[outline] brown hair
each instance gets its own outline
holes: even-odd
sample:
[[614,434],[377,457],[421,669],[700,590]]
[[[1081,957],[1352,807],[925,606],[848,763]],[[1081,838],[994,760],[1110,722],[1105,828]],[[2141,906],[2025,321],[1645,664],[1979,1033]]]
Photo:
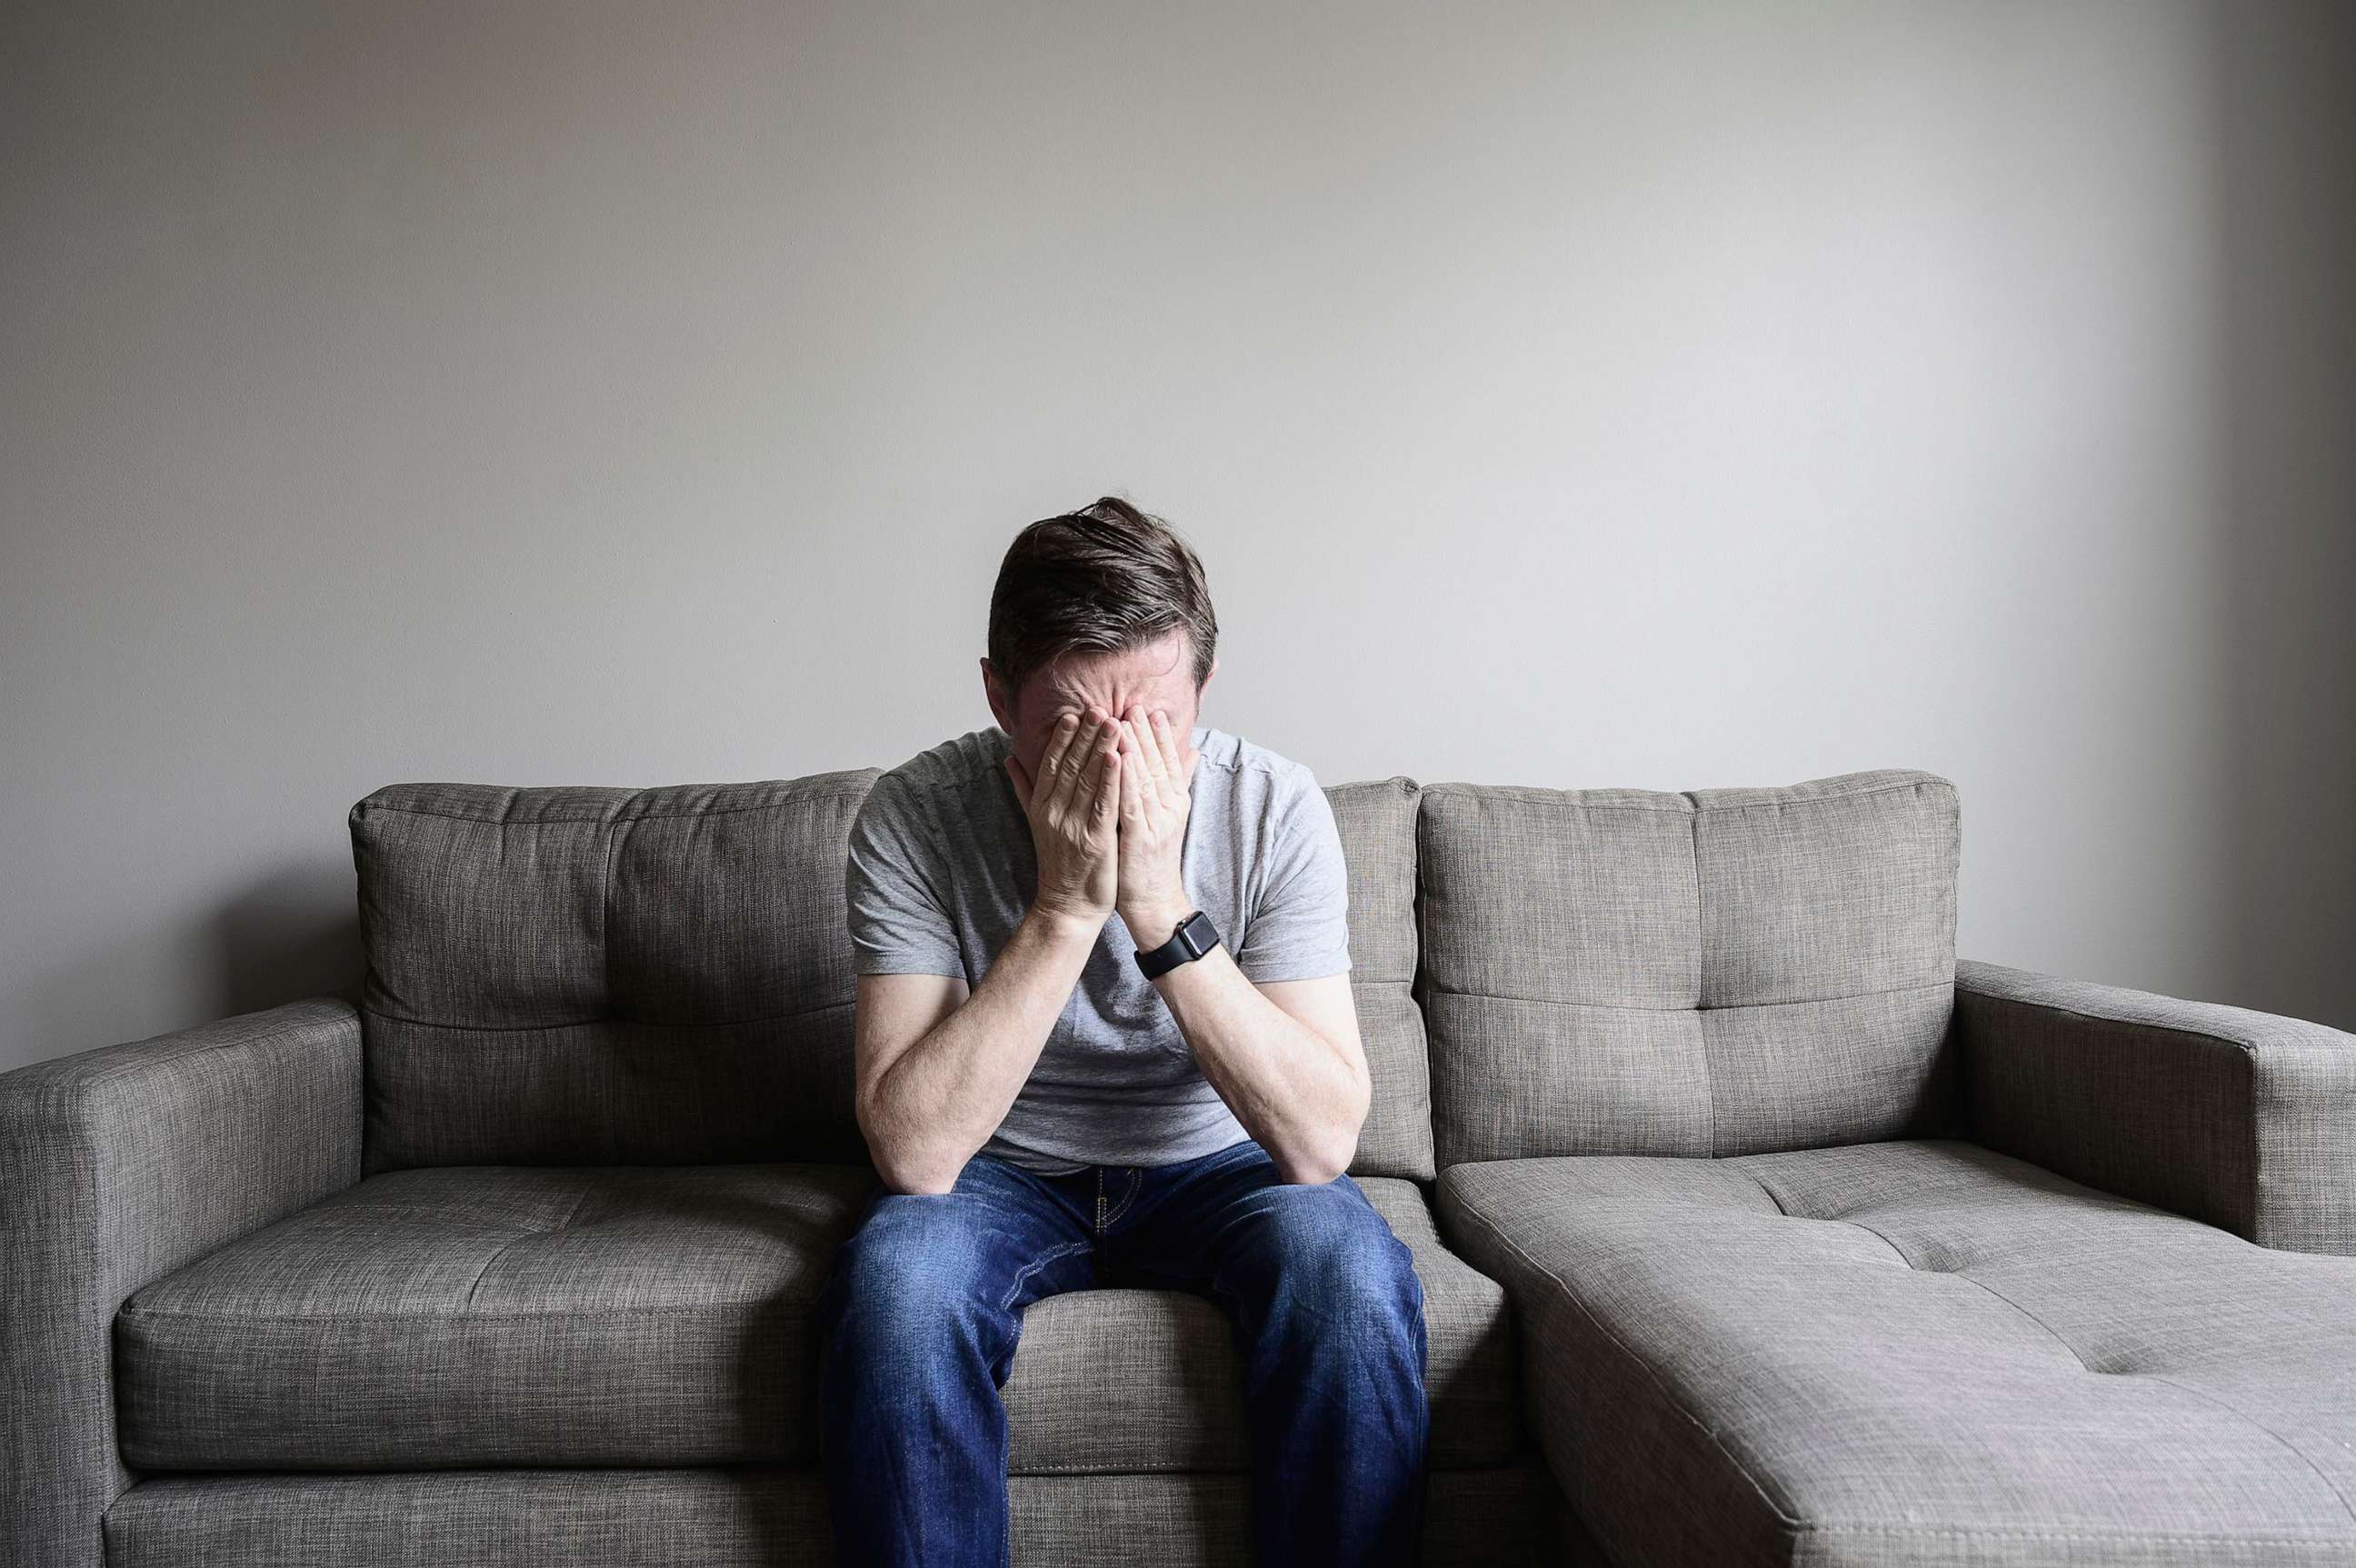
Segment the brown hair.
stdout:
[[991,601],[987,638],[990,663],[1013,703],[1031,675],[1068,650],[1116,651],[1154,640],[1183,627],[1193,643],[1193,678],[1197,691],[1208,677],[1215,649],[1216,623],[1201,563],[1194,551],[1168,524],[1117,497],[1106,496],[1082,510],[1033,522],[1019,532],[1003,557]]

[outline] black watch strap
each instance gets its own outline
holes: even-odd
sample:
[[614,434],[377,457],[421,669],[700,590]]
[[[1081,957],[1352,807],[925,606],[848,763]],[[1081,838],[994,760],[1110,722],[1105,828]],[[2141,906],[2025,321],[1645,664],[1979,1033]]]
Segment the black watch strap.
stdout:
[[1221,941],[1220,935],[1205,913],[1198,909],[1180,923],[1171,940],[1151,950],[1141,950],[1135,954],[1138,965],[1149,981],[1183,963],[1203,956]]

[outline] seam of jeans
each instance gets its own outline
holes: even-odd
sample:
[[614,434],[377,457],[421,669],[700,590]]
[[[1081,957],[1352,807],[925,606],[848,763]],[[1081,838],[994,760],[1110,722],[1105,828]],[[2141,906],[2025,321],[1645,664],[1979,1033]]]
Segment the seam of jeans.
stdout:
[[1113,1209],[1101,1219],[1100,1228],[1108,1227],[1119,1219],[1131,1205],[1141,1189],[1142,1178],[1141,1167],[1130,1167],[1130,1184],[1126,1194]]
[[1029,1278],[1054,1262],[1088,1249],[1094,1244],[1092,1240],[1080,1240],[1055,1248],[1026,1263],[1017,1273],[999,1306],[1001,1311],[1009,1310],[1014,1299]]

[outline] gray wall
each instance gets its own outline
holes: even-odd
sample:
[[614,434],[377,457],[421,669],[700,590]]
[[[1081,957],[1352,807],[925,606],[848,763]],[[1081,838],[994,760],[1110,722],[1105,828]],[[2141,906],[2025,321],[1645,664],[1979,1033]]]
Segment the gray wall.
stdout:
[[1910,765],[1956,779],[1965,803],[1964,954],[2356,1025],[2356,328],[2355,7],[2233,3],[1331,5],[97,5],[40,2],[0,23],[0,1067],[351,985],[357,961],[345,810],[392,779],[661,784],[884,765],[988,719],[976,674],[991,570],[1015,526],[1114,489],[1182,525],[1205,555],[1226,634],[1205,718],[1307,761],[1320,775],[1687,789]]

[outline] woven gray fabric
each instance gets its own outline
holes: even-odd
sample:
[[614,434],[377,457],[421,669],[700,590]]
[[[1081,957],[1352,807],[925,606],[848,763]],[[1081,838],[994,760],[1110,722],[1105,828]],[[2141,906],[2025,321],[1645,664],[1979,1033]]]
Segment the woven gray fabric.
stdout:
[[[641,789],[421,783],[385,786],[349,812],[367,964],[361,1007],[367,1040],[367,1173],[434,1165],[868,1162],[852,1109],[854,978],[842,889],[850,824],[879,770],[871,768],[782,780]],[[1376,1093],[1351,1174],[1433,1176],[1422,1025],[1406,995],[1414,963],[1414,785],[1399,779],[1327,788],[1350,873],[1353,971]]]
[[[123,1495],[104,1520],[109,1568],[539,1568],[574,1563],[604,1568],[740,1568],[825,1567],[836,1561],[819,1471],[748,1466],[725,1469],[516,1470],[341,1476],[288,1475],[151,1478]],[[1080,1561],[1110,1568],[1229,1568],[1247,1560],[1248,1477],[1234,1474],[1012,1477],[1009,1503],[1012,1563],[1024,1568],[1064,1568]],[[1558,1562],[1559,1490],[1536,1457],[1504,1468],[1434,1472],[1428,1491],[1424,1560],[1429,1568],[1531,1568]]]
[[1953,784],[1918,770],[1879,769],[1774,788],[1663,792],[1437,783],[1420,792],[1421,970],[1415,990],[1430,1026],[1435,1149],[1440,1163],[1575,1154],[1734,1155],[1949,1131],[1954,1071],[1944,1045],[1952,1007],[1959,811]]
[[814,1340],[809,1318],[830,1250],[847,1230],[874,1176],[865,1166],[439,1167],[385,1173],[151,1284],[126,1302],[117,1323],[123,1451],[130,1464],[149,1469],[380,1468],[813,1460]]
[[1419,953],[1416,922],[1418,787],[1412,779],[1396,776],[1387,779],[1339,784],[1326,788],[1348,866],[1351,981],[1372,1087],[1370,1105],[1348,1172],[1354,1176],[1398,1176],[1431,1181],[1436,1176],[1430,1122],[1430,1085],[1423,1015],[1411,996]]
[[[118,1320],[123,1453],[140,1468],[201,1470],[817,1462],[812,1306],[830,1257],[875,1181],[866,1166],[750,1165],[661,1168],[436,1167],[383,1174],[180,1270],[131,1296]],[[1100,1289],[1049,1298],[1032,1308],[1006,1391],[1012,1471],[1245,1468],[1248,1463],[1232,1330],[1215,1304],[1176,1291]],[[1402,1178],[1365,1178],[1360,1186],[1412,1253],[1425,1287],[1433,1464],[1450,1467],[1503,1463],[1518,1447],[1513,1337],[1501,1286],[1442,1249],[1420,1191]]]
[[111,1329],[119,1305],[140,1286],[357,1179],[360,1157],[360,1029],[350,1005],[321,998],[235,1016],[145,1040],[89,1050],[0,1075],[0,1563],[93,1568],[100,1563],[99,1520],[133,1477],[116,1452]]
[[1539,1440],[1590,1530],[1624,1563],[2356,1563],[2356,1270],[2339,1261],[2262,1249],[2215,1228],[2108,1194],[1971,1144],[1925,1141],[1704,1161],[1602,1156],[1456,1165],[1439,1180],[1441,1231],[1474,1264],[1505,1281],[1526,1337],[1529,1404]]
[[867,768],[783,780],[640,789],[414,783],[380,788],[349,812],[367,964],[361,1007],[368,1045],[367,1172],[439,1165],[736,1163],[781,1159],[857,1164],[868,1158],[852,1111],[852,980],[841,882],[849,824],[876,771]]
[[2356,1254],[2356,1036],[2319,1024],[1965,960],[1957,965],[1955,1020],[1975,1139],[2090,1184],[2222,1226],[2269,1248]]

